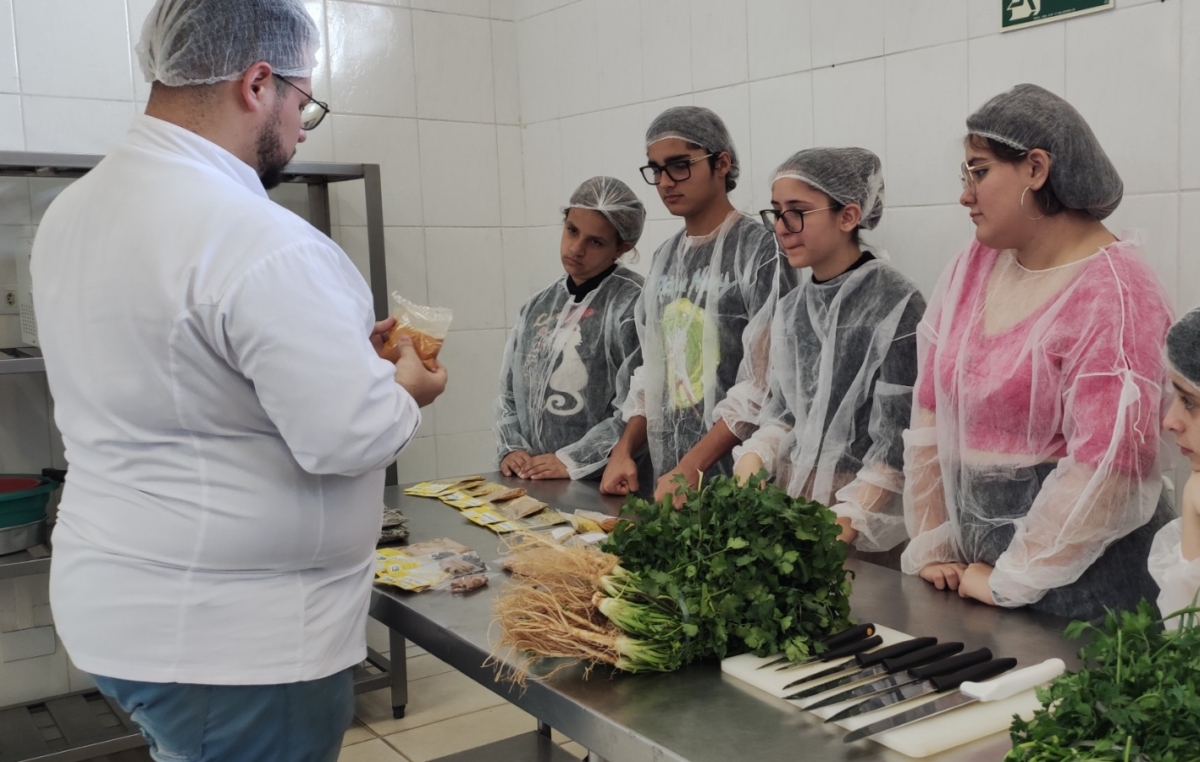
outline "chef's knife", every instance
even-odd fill
[[[905,641],[873,651],[856,654],[853,658],[829,668],[820,671],[785,685],[784,690],[808,682],[837,675],[855,672],[863,668],[877,664],[885,659],[898,657],[933,645],[937,643],[937,639],[933,637],[923,637]]]
[[[1010,669],[1015,659],[997,659],[962,671],[956,675],[972,672],[976,673],[954,685],[960,689],[929,702],[863,727],[848,734],[843,741],[850,743],[883,731],[899,727],[947,712],[978,701],[996,701],[1005,699],[1057,677],[1065,671],[1065,663],[1056,657],[998,679],[980,683],[972,679],[988,673],[985,668],[1007,663]],[[992,670],[991,675],[999,674]]]
[[[824,638],[820,641],[826,647],[822,653],[812,655],[801,661],[793,663],[799,666],[814,663],[818,661],[828,661],[841,656],[851,655],[859,651],[837,654],[845,646],[854,645],[875,635],[875,625],[870,623],[860,624]],[[757,667],[759,670],[789,662],[788,657],[784,656]]]
[[[887,676],[866,685],[856,687],[804,709],[812,709],[858,698],[868,699],[896,688],[918,682],[935,676],[948,675],[966,668],[993,659],[990,649],[982,648]],[[868,701],[862,701],[826,719],[825,722],[835,722],[872,711],[870,708],[864,708]]]
[[[964,646],[960,641],[930,646],[902,656],[885,659],[876,664],[838,678],[784,697],[789,700],[803,699],[848,685],[872,679],[943,659],[962,651]],[[803,708],[812,709],[815,705]]]

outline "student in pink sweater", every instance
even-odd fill
[[[1145,563],[1154,532],[1169,519],[1169,508],[1162,499],[1158,457],[1165,374],[1161,350],[1172,316],[1165,294],[1148,265],[1137,240],[1117,238],[1101,223],[1119,204],[1124,186],[1081,114],[1060,97],[1028,83],[993,98],[968,119],[960,203],[969,209],[977,236],[944,271],[919,329],[919,370],[910,429],[905,434],[905,518],[911,541],[902,558],[904,571],[983,603],[1008,607],[1026,606],[1071,618],[1096,619],[1106,608],[1127,609],[1156,592]]]

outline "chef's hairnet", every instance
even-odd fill
[[[844,148],[816,148],[803,150],[793,155],[777,168],[772,178],[772,183],[781,178],[797,179],[824,193],[840,205],[852,203],[858,204],[862,211],[859,227],[869,230],[874,229],[882,216],[884,184],[881,162],[873,152],[863,148],[848,147]]]
[[[146,81],[174,87],[209,84],[237,79],[253,64],[264,60],[282,77],[307,78],[316,66],[316,53],[320,46],[319,31],[300,0],[158,0],[144,22],[141,38],[136,49]]]
[[[1200,307],[1190,311],[1169,328],[1166,339],[1166,353],[1170,366],[1196,388],[1200,390]]]
[[[989,138],[1022,151],[1040,148],[1052,155],[1048,182],[1055,195],[1067,208],[1086,211],[1097,219],[1105,219],[1117,208],[1123,196],[1123,182],[1087,123],[1075,108],[1058,96],[1036,85],[1022,84],[991,99],[967,119],[968,134]]]
[[[572,194],[567,208],[579,208],[599,212],[613,225],[622,243],[636,244],[642,234],[646,213],[644,205],[631,189],[620,180],[605,176],[596,176],[583,182]]]
[[[736,186],[736,181],[740,174],[740,165],[732,137],[721,118],[710,109],[694,106],[677,106],[662,112],[650,125],[646,134],[647,147],[659,141],[674,138],[695,144],[714,154],[728,153],[732,166],[726,176],[726,190],[731,192]]]

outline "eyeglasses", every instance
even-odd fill
[[[308,100],[301,109],[301,126],[306,131],[310,131],[316,128],[330,111],[329,105],[315,99],[311,94],[306,92],[282,76],[273,72],[274,76],[305,96]]]
[[[1001,161],[997,159],[970,165],[965,161],[961,164],[960,171],[960,179],[963,190],[969,190],[974,191],[978,183],[983,179],[983,175],[979,173],[983,168]],[[1029,153],[1026,151],[1013,158],[1019,158]]]
[[[769,209],[760,210],[759,214],[763,224],[769,229],[775,232],[777,221],[782,220],[786,230],[792,233],[799,233],[803,231],[805,215],[815,212],[839,208],[836,205],[812,210],[788,209],[781,210]]]
[[[681,182],[690,178],[692,165],[705,159],[712,157],[715,153],[709,153],[689,160],[685,159],[669,162],[664,167],[652,163],[639,168],[644,179],[648,184],[659,185],[664,171],[674,182]]]

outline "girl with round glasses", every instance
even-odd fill
[[[1082,116],[1062,98],[1027,83],[990,100],[967,120],[961,204],[969,210],[977,236],[943,272],[918,333],[920,372],[906,444],[904,509],[910,542],[903,556],[903,569],[937,586],[992,605],[1029,607],[1068,617],[1095,620],[1106,608],[1129,609],[1156,590],[1145,564],[1153,534],[1167,519],[1158,459],[1164,376],[1161,347],[1172,316],[1166,297],[1135,239],[1114,236],[1102,222],[1122,200],[1122,181]]]
[[[812,276],[779,300],[770,321],[768,386],[765,401],[755,399],[764,391],[746,383],[737,385],[718,409],[751,412],[761,406],[754,433],[735,450],[735,475],[743,479],[763,469],[793,497],[804,497],[830,505],[837,514],[843,539],[869,558],[898,567],[898,554],[878,556],[899,546],[906,538],[901,501],[903,458],[902,432],[910,418],[912,389],[917,375],[915,331],[926,303],[913,282],[862,246],[859,231],[874,229],[883,215],[884,186],[880,159],[863,148],[815,148],[794,154],[773,173],[771,209],[760,212],[793,269],[809,268]]]

